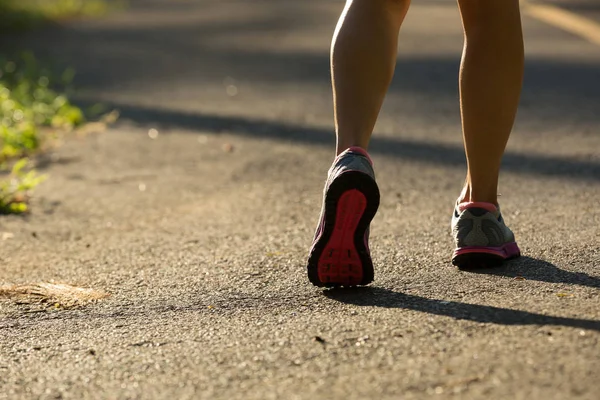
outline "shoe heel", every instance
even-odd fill
[[[325,196],[325,210],[323,231],[312,249],[308,264],[308,278],[314,285],[322,287],[365,285],[372,282],[374,275],[373,266],[365,238],[365,234],[378,208],[380,199],[379,191],[376,182],[369,175],[356,171],[349,171],[336,178],[330,185]]]

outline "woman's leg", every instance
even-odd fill
[[[464,143],[468,167],[466,182],[452,219],[452,229],[456,246],[452,259],[453,264],[464,269],[495,266],[507,259],[518,257],[520,252],[512,232],[505,224],[497,204],[497,189],[500,164],[516,115],[522,83],[524,55],[519,5],[519,0],[458,0],[465,33],[465,43],[460,73],[460,93]]]
[[[375,179],[371,160],[366,151],[374,126],[395,67],[398,32],[409,5],[409,0],[348,0],[336,29],[332,45],[331,62],[337,144],[337,154],[327,178],[321,215],[309,256],[307,268],[309,280],[317,286],[351,286],[368,284],[373,280],[374,272],[368,244],[370,222],[376,213],[379,203],[379,192]]]
[[[519,0],[458,0],[465,34],[465,42],[460,73],[460,96],[464,143],[467,157],[468,169],[466,183],[459,202],[487,202],[497,205],[497,194],[498,178],[502,155],[512,129],[518,105],[522,84],[524,58],[523,41],[519,5]]]
[[[410,0],[348,0],[334,34],[331,52],[331,64],[335,120],[337,139],[337,155],[353,145],[366,149],[387,90],[392,78],[396,62],[398,35],[400,27],[410,4]]]

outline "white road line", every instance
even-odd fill
[[[556,6],[533,3],[526,1],[522,1],[522,9],[524,13],[530,16],[583,38],[595,44],[600,45],[600,24],[590,19],[566,10],[560,8]]]

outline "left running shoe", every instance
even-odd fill
[[[501,265],[503,261],[521,256],[520,250],[516,242],[513,232],[506,226],[499,208],[495,204],[480,202],[468,202],[456,204],[451,224],[452,232],[456,245],[451,262],[461,269],[488,268]]]
[[[369,226],[378,209],[380,198],[379,190],[375,178],[372,162],[367,152],[359,147],[351,147],[337,157],[329,171],[324,191],[324,199],[319,223],[308,259],[308,278],[314,285],[329,287],[366,285],[373,281],[374,274],[373,266],[368,244]]]

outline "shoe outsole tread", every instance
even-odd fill
[[[380,200],[380,194],[375,180],[365,173],[358,171],[349,171],[341,174],[332,181],[325,194],[325,207],[323,221],[324,225],[321,235],[313,246],[309,257],[307,269],[310,282],[319,287],[350,287],[370,284],[374,277],[374,272],[372,260],[365,242],[365,233],[377,211]],[[334,235],[335,226],[350,226],[355,231],[351,233],[354,252],[349,251],[348,257],[357,259],[352,264],[353,268],[359,267],[362,271],[352,271],[348,265],[341,265],[341,261],[326,266],[336,271],[328,276],[323,273],[323,265],[322,258],[325,248],[337,250],[333,246],[328,246],[333,237],[340,234],[339,232]],[[346,199],[352,195],[354,204],[366,202],[355,210],[361,213],[358,223],[348,225],[338,221],[338,217],[340,202],[346,194]],[[352,249],[338,249],[342,251],[347,251]],[[359,281],[354,277],[360,276]],[[356,194],[350,192],[354,190]],[[326,275],[328,279],[323,279]]]

